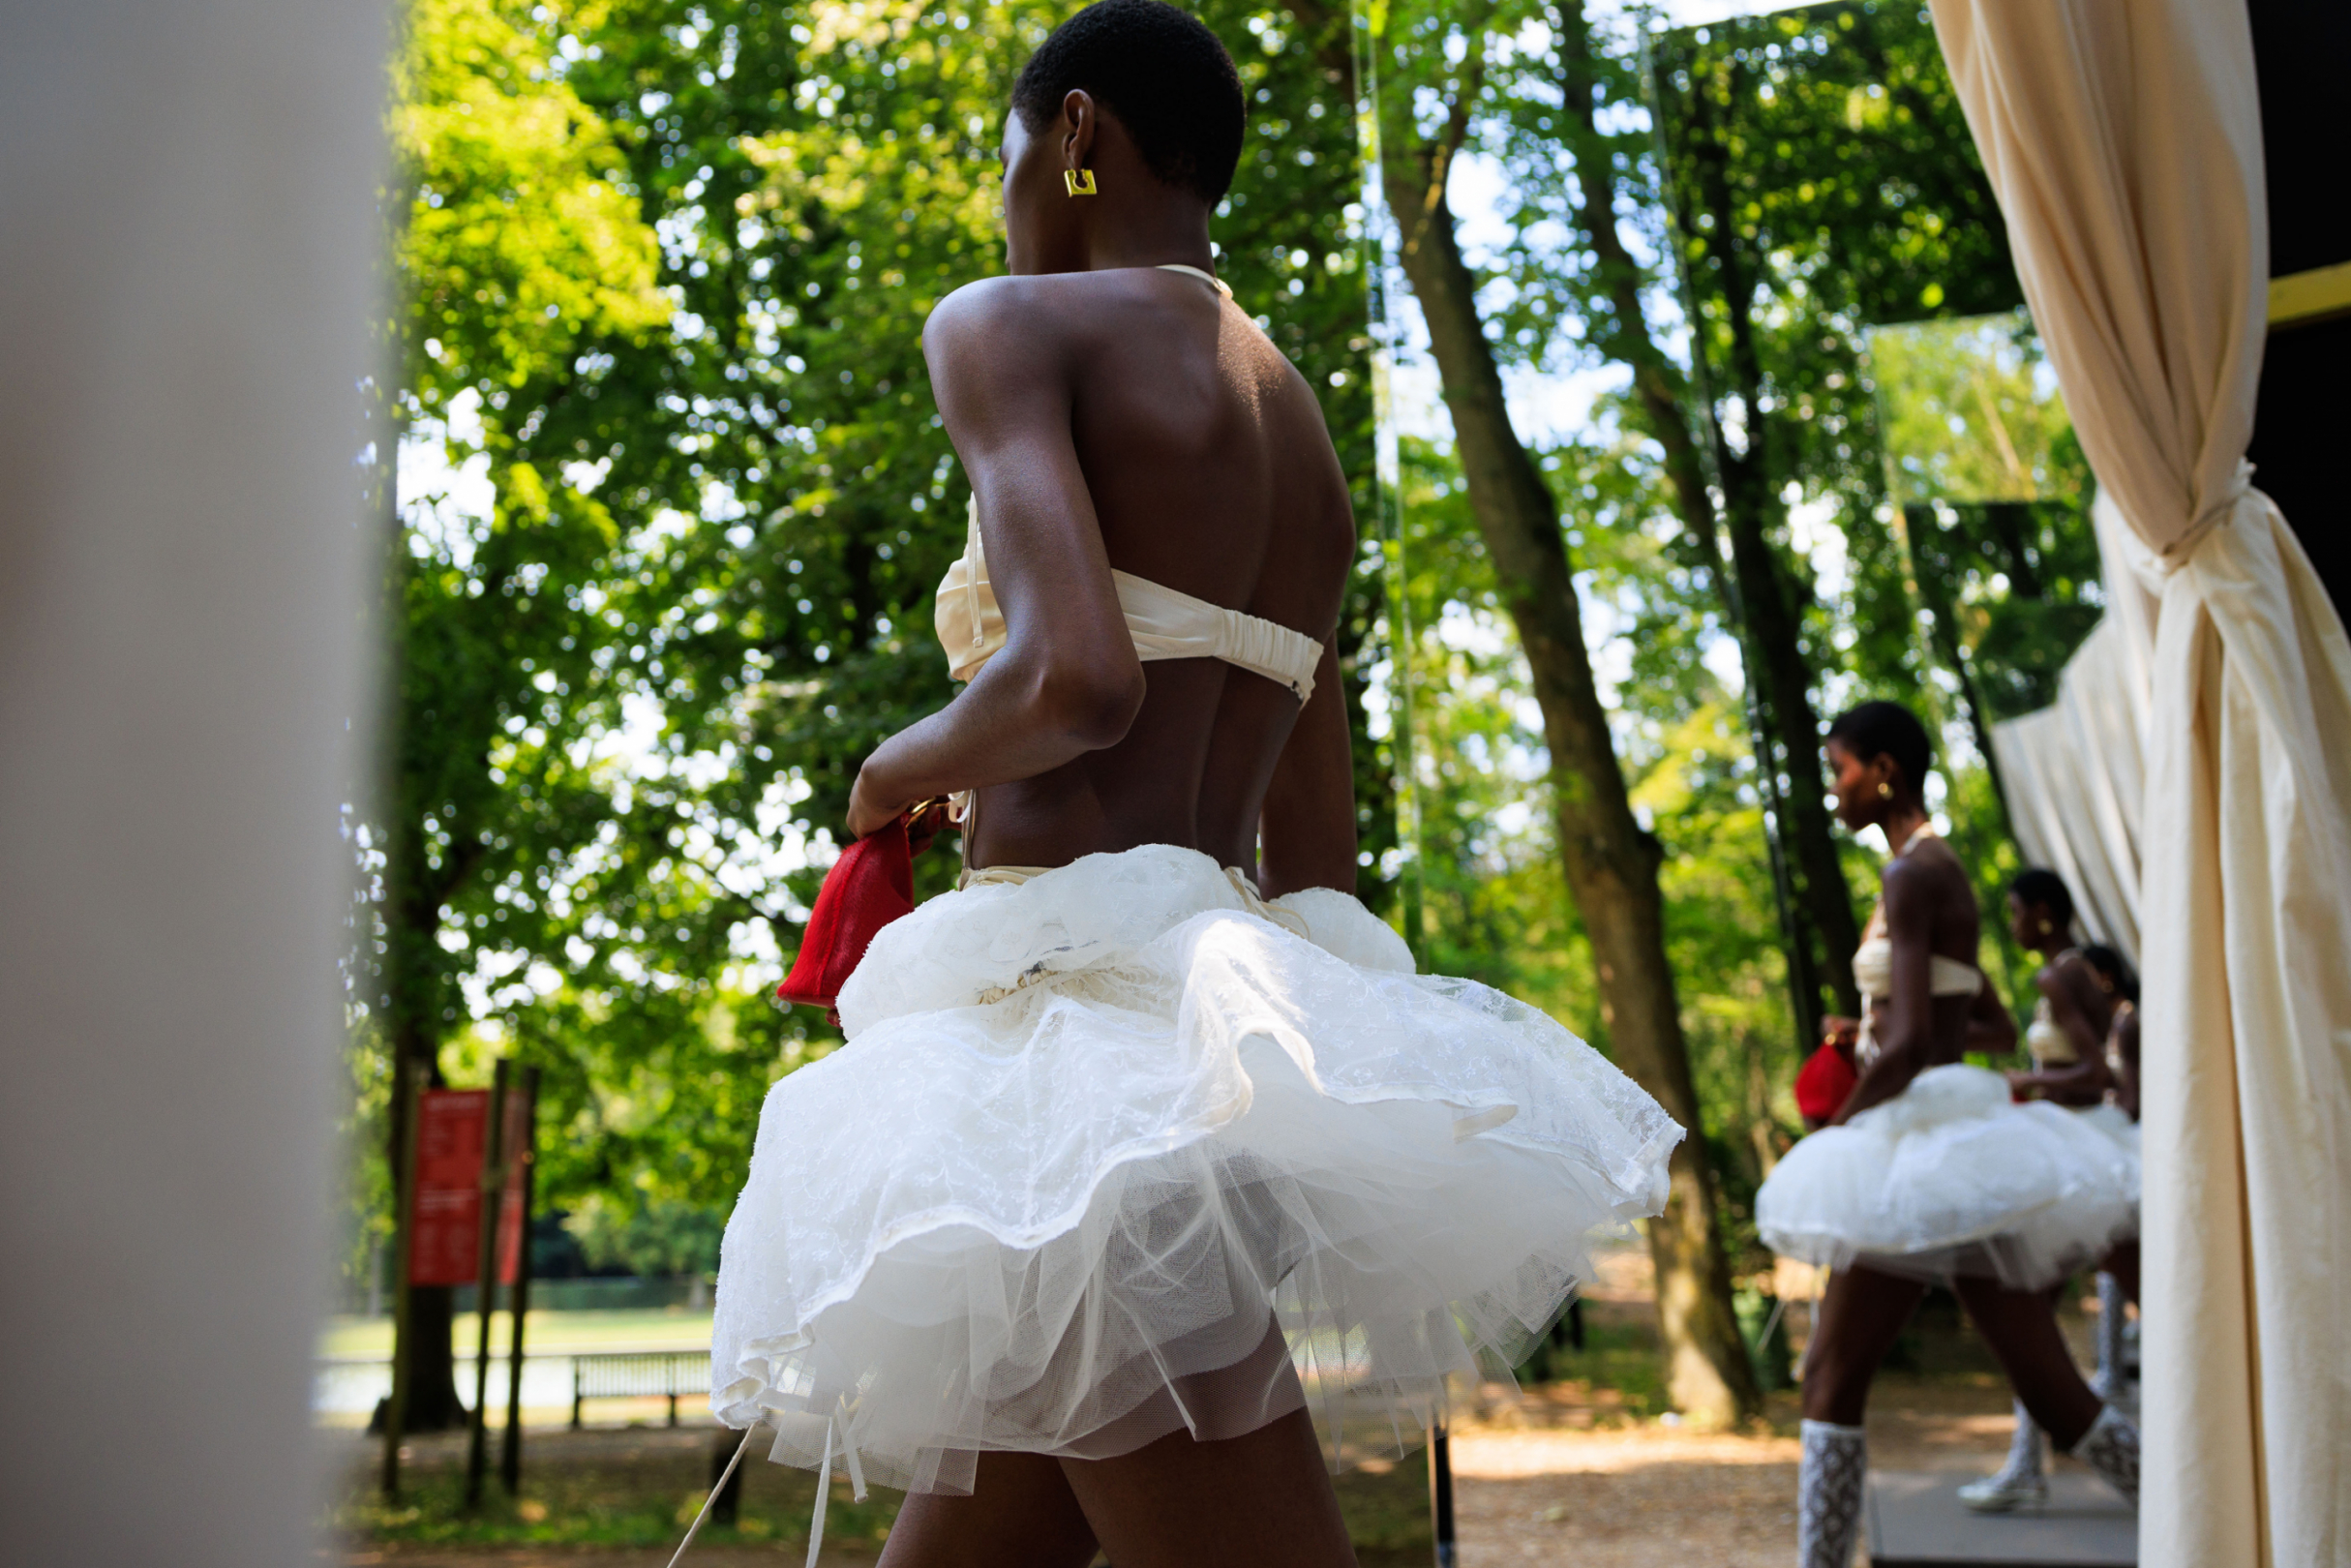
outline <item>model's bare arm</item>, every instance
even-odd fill
[[[1931,1062],[1933,1041],[1932,942],[1936,890],[1933,867],[1898,859],[1887,865],[1882,878],[1891,953],[1891,989],[1883,1029],[1875,1034],[1878,1055],[1863,1069],[1859,1081],[1834,1120],[1839,1125],[1859,1112],[1895,1097]]]
[[[1007,625],[1008,643],[949,706],[889,739],[866,760],[853,793],[849,828],[861,837],[909,804],[934,795],[1030,778],[1124,739],[1145,696],[1145,679],[1121,610],[1093,503],[1076,456],[1070,426],[1070,370],[1050,319],[1022,298],[1019,280],[998,279],[959,290],[936,310],[925,328],[924,347],[938,407],[975,490],[989,581]]]
[[[2015,1021],[1987,978],[1971,1000],[1965,1045],[1968,1050],[1995,1056],[2007,1054],[2014,1050],[2017,1037]]]
[[[1261,810],[1259,874],[1264,894],[1270,898],[1306,888],[1322,887],[1352,893],[1356,887],[1357,849],[1352,753],[1344,692],[1333,642],[1326,640],[1314,679],[1313,695],[1300,713],[1269,783]]]

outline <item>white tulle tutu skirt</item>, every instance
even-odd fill
[[[839,999],[847,1045],[777,1083],[764,1110],[747,1184],[725,1232],[713,1341],[713,1407],[727,1424],[774,1426],[773,1459],[815,1466],[830,1453],[882,1483],[927,1491],[968,1491],[979,1451],[1015,1450],[1106,1459],[1184,1428],[1204,1438],[1236,1435],[1305,1405],[1359,1433],[1371,1411],[1401,1448],[1441,1404],[1446,1376],[1518,1359],[1586,1273],[1588,1238],[1662,1209],[1677,1126],[1623,1074],[1544,1014],[1471,981],[1416,976],[1401,940],[1351,897],[1316,890],[1265,906],[1206,856],[1152,846],[1088,858],[1017,886],[980,886],[934,899],[882,932]]]
[[[1949,1065],[1922,1071],[1898,1097],[1799,1140],[1757,1193],[1756,1218],[1762,1240],[1778,1253],[1833,1269],[1860,1263],[1884,1272],[1944,1282],[1962,1277],[1989,1277],[2014,1288],[2042,1289],[2084,1268],[2137,1231],[2139,1178],[2136,1128],[2113,1106],[2078,1112],[2045,1102],[2013,1103],[2003,1076],[1973,1066]]]

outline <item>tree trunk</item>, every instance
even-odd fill
[[[1636,822],[1590,668],[1571,569],[1552,497],[1508,420],[1500,376],[1474,305],[1475,281],[1460,254],[1442,189],[1445,159],[1440,155],[1415,179],[1409,165],[1393,162],[1386,172],[1390,202],[1404,227],[1403,263],[1427,321],[1474,515],[1530,669],[1544,720],[1563,867],[1593,949],[1605,1019],[1618,1062],[1691,1132],[1673,1155],[1668,1208],[1649,1225],[1671,1401],[1702,1424],[1727,1425],[1757,1411],[1761,1401],[1732,1308],[1728,1262],[1714,1225],[1715,1190],[1701,1137],[1698,1104],[1666,951],[1657,874],[1661,848]]]
[[[1591,249],[1605,310],[1592,320],[1592,344],[1633,372],[1633,418],[1664,448],[1665,471],[1686,531],[1702,548],[1727,618],[1740,629],[1743,665],[1751,685],[1751,734],[1759,769],[1772,769],[1780,749],[1790,788],[1768,792],[1780,845],[1787,847],[1790,985],[1806,1047],[1818,1035],[1820,982],[1824,979],[1839,1011],[1858,1010],[1850,959],[1858,939],[1812,754],[1819,740],[1796,627],[1757,513],[1741,514],[1742,496],[1726,494],[1732,559],[1721,558],[1722,521],[1706,481],[1686,381],[1650,334],[1641,297],[1646,274],[1625,247],[1616,226],[1617,191],[1612,143],[1597,122],[1604,82],[1581,0],[1563,0],[1553,9],[1565,116],[1560,136],[1574,161],[1578,197],[1574,216]],[[1726,492],[1736,488],[1731,458],[1710,427]],[[1792,661],[1795,708],[1788,707]]]
[[[454,1360],[454,1290],[447,1286],[411,1286],[405,1338],[395,1344],[394,1357],[406,1360],[409,1370],[407,1405],[403,1418],[404,1432],[429,1432],[454,1430],[466,1424],[467,1412],[457,1389]],[[424,1063],[430,1068],[429,1083],[440,1086],[435,1038],[413,1018],[395,1016],[388,1031],[393,1045],[395,1089],[389,1119],[388,1147],[395,1195],[404,1182],[409,1100],[404,1086],[410,1082],[411,1064]],[[371,1429],[379,1431],[386,1414],[380,1406]],[[395,1237],[396,1245],[407,1246],[408,1237]]]
[[[1759,681],[1782,751],[1784,840],[1791,847],[1795,897],[1822,944],[1821,969],[1840,1012],[1857,1014],[1859,998],[1850,966],[1859,934],[1826,808],[1820,722],[1811,699],[1811,672],[1802,648],[1800,620],[1806,590],[1788,571],[1768,534],[1779,514],[1778,483],[1786,476],[1770,458],[1769,425],[1761,407],[1764,380],[1752,322],[1753,279],[1737,241],[1738,218],[1729,184],[1727,152],[1712,125],[1709,102],[1703,87],[1693,91],[1693,139],[1701,190],[1713,223],[1703,241],[1716,262],[1731,339],[1730,389],[1738,396],[1746,429],[1745,451],[1733,454],[1714,430],[1722,472],[1723,511],[1747,630],[1750,678]]]
[[[426,862],[421,819],[426,809],[409,798],[402,780],[392,787],[386,875],[391,891],[381,910],[386,928],[384,973],[378,994],[385,1039],[392,1060],[394,1092],[387,1123],[387,1151],[396,1203],[408,1174],[405,1169],[412,1074],[421,1066],[429,1087],[444,1086],[437,1056],[442,1029],[442,985],[435,959],[443,905],[479,856],[478,837],[454,824],[448,859],[437,869]],[[397,1333],[394,1357],[408,1368],[408,1399],[402,1425],[407,1432],[440,1432],[464,1426],[467,1412],[458,1393],[454,1362],[454,1293],[449,1286],[411,1286],[405,1333]],[[409,566],[397,518],[391,533],[390,610],[395,627],[405,627],[398,586]],[[395,648],[395,679],[406,646]],[[375,1426],[379,1429],[386,1411],[380,1406]],[[398,708],[403,721],[413,717]]]

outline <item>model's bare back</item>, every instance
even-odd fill
[[[1035,327],[1060,337],[1071,388],[1071,437],[1112,567],[1323,639],[1334,626],[1355,540],[1345,483],[1311,388],[1249,318],[1192,276],[1153,270],[1126,269],[1019,281]],[[1160,841],[1195,847],[1228,864],[1251,864],[1258,808],[1301,705],[1276,682],[1210,658],[1147,663],[1147,697],[1124,739],[1039,776],[981,792],[976,863],[1058,863],[1080,855]],[[1315,702],[1343,700],[1336,689],[1316,692]]]

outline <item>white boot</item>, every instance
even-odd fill
[[[2126,1368],[2125,1346],[2125,1302],[2120,1282],[2113,1274],[2101,1272],[2095,1276],[2100,1307],[2096,1331],[2097,1368],[2089,1384],[2101,1400],[2111,1402],[2126,1399],[2129,1376]]]
[[[1989,1478],[1959,1487],[1958,1495],[1965,1506],[1978,1513],[2002,1513],[2011,1511],[2021,1506],[2045,1502],[2049,1493],[2045,1473],[2043,1435],[2019,1400],[2014,1402],[2015,1430],[2007,1459],[2001,1470]]]
[[[2084,1462],[2135,1507],[2138,1500],[2140,1462],[2140,1437],[2136,1427],[2112,1404],[2104,1405],[2091,1428],[2070,1451],[2071,1457]]]
[[[1807,1419],[1802,1422],[1798,1507],[1798,1568],[1851,1568],[1860,1524],[1866,1469],[1865,1430]]]

